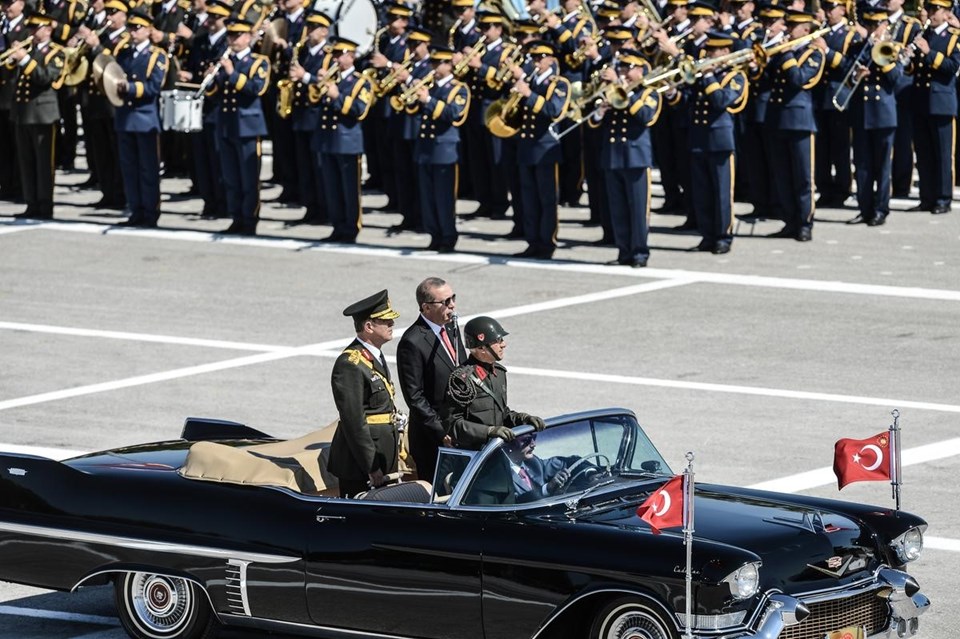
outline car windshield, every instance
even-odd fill
[[[462,501],[464,505],[493,505],[536,502],[576,495],[593,487],[605,480],[642,475],[671,475],[670,468],[643,431],[632,414],[616,413],[572,417],[565,423],[553,425],[541,433],[523,432],[513,442],[491,441],[481,454],[481,461],[472,473]]]

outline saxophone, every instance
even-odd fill
[[[290,117],[293,110],[295,95],[295,88],[296,82],[290,78],[283,78],[277,82],[277,93],[276,110],[279,117],[286,119]],[[292,57],[292,63],[299,64],[299,56],[305,41],[302,40],[294,46]]]

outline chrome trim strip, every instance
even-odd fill
[[[236,627],[257,627],[257,624],[250,622],[258,622],[276,629],[303,629],[300,633],[308,632],[308,636],[341,637],[355,637],[369,639],[414,639],[413,636],[371,633],[334,627],[283,621],[258,617],[244,617],[237,615],[221,614],[220,618],[228,627],[231,623]]]
[[[0,532],[9,532],[32,536],[103,545],[153,552],[184,555],[229,560],[233,559],[247,561],[253,563],[267,563],[271,564],[292,563],[302,559],[297,557],[250,552],[185,544],[181,544],[126,537],[108,535],[57,528],[36,526],[6,522],[0,522]]]

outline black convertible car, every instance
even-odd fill
[[[132,637],[154,639],[209,637],[221,624],[319,637],[514,639],[522,638],[677,639],[685,634],[685,549],[679,529],[653,534],[636,509],[673,474],[629,410],[609,409],[554,418],[536,440],[536,456],[567,469],[565,484],[518,498],[502,441],[496,438],[478,453],[442,448],[435,482],[406,482],[371,491],[360,499],[344,500],[325,494],[316,437],[280,442],[242,424],[189,419],[181,439],[97,453],[59,462],[33,456],[0,454],[0,576],[2,580],[61,590],[113,582],[121,623]],[[696,484],[691,636],[721,639],[857,639],[912,636],[929,602],[904,566],[921,555],[924,519],[886,508],[708,484]]]

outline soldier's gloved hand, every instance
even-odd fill
[[[541,417],[533,415],[528,415],[524,421],[524,423],[533,426],[538,433],[544,430],[546,426],[545,421]]]
[[[504,426],[492,426],[488,428],[488,439],[498,437],[508,442],[515,440],[515,434],[511,429]]]

